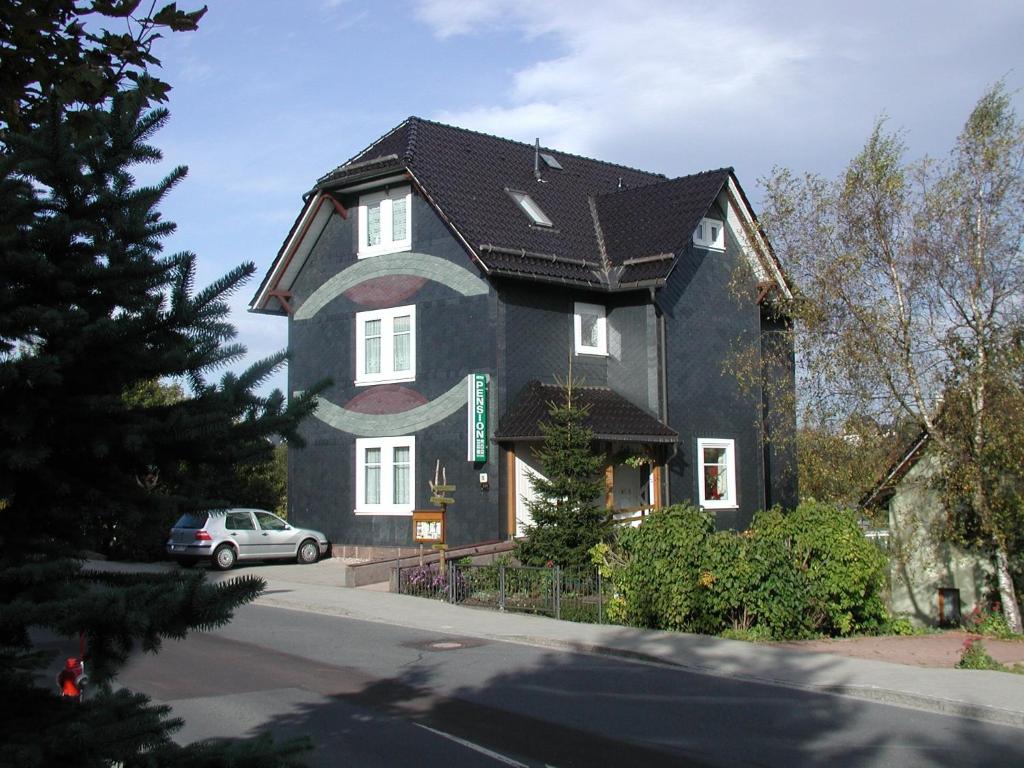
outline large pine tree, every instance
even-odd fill
[[[38,30],[68,30],[62,40],[82,43],[74,2],[15,3],[1,17],[5,75],[13,46],[41,40],[27,94],[4,93],[0,142],[0,465],[0,764],[23,766],[78,765],[293,765],[296,747],[275,748],[265,740],[234,746],[178,747],[169,738],[179,723],[144,697],[112,686],[118,668],[133,650],[157,650],[162,639],[226,623],[235,607],[258,596],[264,584],[251,576],[216,586],[204,583],[202,573],[110,574],[85,569],[79,553],[103,536],[128,544],[147,535],[146,521],[163,521],[169,513],[222,501],[210,479],[245,462],[268,458],[271,432],[297,439],[296,424],[314,406],[311,394],[288,403],[278,390],[266,396],[255,391],[284,359],[280,354],[213,382],[208,378],[245,355],[228,320],[227,299],[256,268],[246,263],[204,289],[194,288],[195,255],[162,253],[161,242],[174,228],[159,215],[158,204],[186,175],[181,167],[153,186],[137,186],[131,169],[161,156],[148,142],[166,119],[166,112],[149,106],[167,90],[145,76],[148,46],[134,77],[125,81],[115,55],[112,78],[88,98],[59,89],[60,69],[78,59]],[[81,704],[56,696],[51,655],[40,651],[40,639],[67,638],[75,650],[80,635],[85,638],[92,693]],[[171,402],[146,401],[130,396],[143,383],[164,380],[181,381],[185,396]],[[130,14],[138,3],[95,3],[96,7]],[[160,16],[172,22],[180,17],[162,11],[150,19],[150,44]],[[109,53],[110,41],[95,35],[91,50]],[[105,76],[103,66],[87,70],[85,79]],[[162,522],[151,530],[166,535]],[[126,50],[123,38],[113,49]]]

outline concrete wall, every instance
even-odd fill
[[[965,616],[984,598],[986,575],[992,573],[992,565],[982,554],[965,550],[943,540],[944,511],[938,493],[930,484],[937,471],[937,459],[927,452],[899,483],[889,504],[890,546],[891,607],[894,613],[908,616],[914,622],[923,625],[938,624],[938,588],[959,588],[962,612]]]

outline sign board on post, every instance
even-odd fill
[[[417,543],[426,543],[443,544],[445,540],[444,521],[444,512],[437,510],[414,510],[413,515],[413,540]]]
[[[486,374],[470,374],[467,379],[468,391],[468,460],[472,462],[486,462],[488,453],[488,378]]]

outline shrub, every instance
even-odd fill
[[[640,527],[620,529],[614,548],[619,550],[620,565],[611,569],[616,596],[609,605],[609,618],[619,623],[668,629],[694,631],[701,588],[698,581],[706,541],[713,533],[713,523],[710,515],[689,505],[676,505],[650,517]]]
[[[813,501],[802,504],[786,518],[793,535],[794,553],[805,573],[816,631],[835,636],[876,632],[887,623],[888,617],[884,597],[886,559],[884,554],[864,536],[852,511],[837,509],[833,506]]]
[[[676,505],[650,517],[641,527],[622,530],[611,547],[595,548],[594,553],[604,575],[612,580],[616,593],[609,607],[609,618],[620,623],[713,634],[729,630],[736,636],[783,638],[877,632],[890,621],[883,600],[885,556],[863,535],[851,513],[811,501],[788,514],[776,509],[757,514],[750,532],[713,532],[713,519],[708,513],[686,505]]]
[[[1001,605],[997,602],[990,605],[977,605],[963,622],[966,629],[972,633],[1001,639],[1007,639],[1015,636],[1001,610]]]
[[[956,663],[957,668],[964,669],[1006,671],[1005,666],[990,656],[980,641],[977,637],[968,637],[964,642],[960,660]]]

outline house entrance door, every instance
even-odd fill
[[[629,510],[622,512],[613,512],[615,518],[621,520],[628,519],[632,520],[631,525],[639,525],[642,515],[647,513],[640,510],[651,505],[651,473],[648,466],[634,467],[624,464],[614,465],[613,498],[613,510]]]

